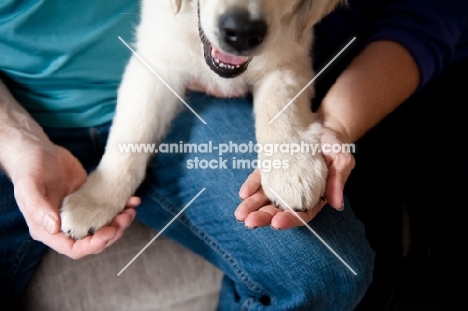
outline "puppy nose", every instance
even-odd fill
[[[247,11],[241,11],[238,10],[226,13],[220,16],[219,22],[220,36],[221,34],[220,40],[225,42],[224,43],[229,47],[238,52],[243,52],[251,50],[257,47],[264,41],[268,28],[266,22],[260,19],[252,19]]]

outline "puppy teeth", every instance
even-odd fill
[[[242,66],[238,65],[233,65],[224,63],[219,59],[212,55],[212,58],[215,63],[220,67],[222,68],[231,70],[240,68]]]

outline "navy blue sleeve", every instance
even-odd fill
[[[441,72],[443,68],[455,60],[460,54],[457,49],[468,36],[468,0],[396,0],[388,2],[381,17],[374,22],[369,42],[380,40],[390,40],[402,44],[414,58],[420,71],[420,88]]]

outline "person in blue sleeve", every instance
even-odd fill
[[[151,163],[147,178],[127,207],[109,226],[82,240],[72,241],[59,232],[59,207],[62,199],[81,185],[102,154],[115,106],[117,88],[130,53],[116,37],[131,39],[133,27],[137,24],[139,8],[137,1],[70,1],[4,0],[0,5],[0,165],[0,294],[2,302],[12,305],[17,302],[47,246],[74,259],[100,252],[122,236],[135,217],[157,230],[165,226],[200,190],[199,185],[209,186],[211,191],[200,197],[164,233],[214,264],[225,273],[219,303],[219,310],[374,310],[383,300],[375,299],[386,285],[396,283],[391,277],[399,270],[400,246],[394,237],[399,235],[400,210],[405,205],[417,230],[412,233],[414,249],[420,247],[415,258],[428,251],[432,260],[447,273],[439,277],[437,269],[428,269],[435,274],[423,275],[432,281],[451,282],[464,267],[456,262],[461,241],[454,224],[463,208],[462,190],[467,178],[467,159],[455,144],[462,142],[462,113],[457,110],[466,100],[463,82],[456,74],[468,68],[468,3],[458,0],[390,0],[386,1],[350,0],[349,6],[338,9],[317,25],[313,54],[315,68],[319,70],[354,36],[358,39],[317,81],[317,94],[312,107],[324,117],[323,143],[357,143],[357,154],[341,153],[326,156],[330,173],[327,181],[326,202],[312,212],[300,215],[337,248],[358,275],[350,274],[336,259],[292,214],[276,210],[265,198],[259,185],[259,173],[246,170],[188,170],[184,162],[189,155],[161,154]],[[222,99],[192,91],[187,100],[210,125],[209,130],[200,126],[191,112],[183,112],[174,122],[166,142],[202,143],[210,139],[214,143],[255,141],[250,99],[246,98]],[[204,87],[195,82],[189,87],[194,91],[204,91]],[[443,293],[445,307],[449,306],[451,297]],[[231,154],[243,158],[256,156]]]
[[[458,310],[464,296],[463,289],[456,285],[463,281],[466,271],[462,246],[467,236],[463,229],[465,225],[461,213],[467,207],[463,196],[468,186],[468,161],[463,146],[467,136],[464,105],[468,102],[466,91],[466,73],[468,69],[468,1],[379,1],[351,0],[349,10],[342,8],[325,18],[316,28],[315,58],[327,60],[315,65],[319,68],[341,47],[342,38],[357,37],[357,43],[332,65],[317,81],[318,94],[315,104],[342,121],[345,131],[362,133],[350,139],[356,143],[356,165],[346,184],[345,192],[359,218],[364,221],[367,237],[376,253],[373,281],[358,310]],[[391,76],[383,70],[383,64],[377,62],[370,66],[353,67],[367,75],[375,72],[375,84],[348,80],[348,85],[353,88],[353,95],[338,87],[345,77],[354,77],[346,71],[351,69],[350,60],[354,62],[374,44],[381,41],[391,41],[405,48],[416,65],[419,83],[404,102],[396,101],[394,106],[385,106],[392,94],[385,94],[385,99],[376,97],[372,105],[366,103],[375,92],[385,92],[387,86],[393,84],[408,85],[408,77],[400,62],[393,63],[395,75]],[[341,91],[336,100],[321,99],[331,94],[330,88]],[[367,122],[374,118],[377,122]],[[388,81],[381,76],[386,74]]]

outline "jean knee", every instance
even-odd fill
[[[263,293],[250,294],[251,306],[245,310],[282,310],[308,311],[312,310],[317,311],[343,311],[354,310],[364,295],[371,282],[372,268],[372,264],[367,271],[363,271],[355,275],[339,267],[333,266],[323,266],[319,268],[313,273],[299,269],[288,270],[289,278],[284,280],[263,275],[255,275],[249,272],[253,279],[256,279],[258,287],[264,289]],[[288,269],[284,267],[279,269]]]
[[[323,241],[311,233],[308,228],[303,227],[291,230],[277,231],[266,229],[258,229],[250,241],[245,244],[250,254],[250,258],[243,263],[242,267],[260,291],[251,290],[250,295],[255,297],[255,306],[245,310],[319,310],[334,311],[353,310],[363,297],[372,280],[374,260],[374,253],[366,240],[362,224],[356,219],[350,210],[339,212],[330,209],[311,223],[311,225]],[[256,256],[257,260],[253,260],[251,256]]]
[[[288,291],[274,293],[279,305],[291,305],[291,310],[316,310],[333,311],[354,310],[364,295],[371,281],[371,271],[355,275],[348,272],[342,273],[338,273],[333,269],[323,268],[319,273],[309,274],[310,275],[298,272],[295,278],[300,280]],[[292,301],[291,297],[295,297]]]

